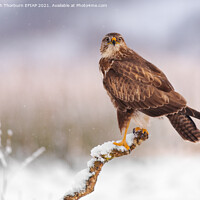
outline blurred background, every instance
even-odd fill
[[[116,116],[116,112],[102,85],[102,77],[100,73],[98,64],[100,57],[99,49],[103,36],[110,32],[118,32],[123,35],[128,46],[161,69],[165,73],[175,89],[187,99],[188,105],[200,111],[200,5],[200,1],[175,0],[161,1],[157,0],[145,1],[96,0],[74,1],[62,0],[56,1],[50,0],[42,1],[18,0],[17,3],[46,3],[50,4],[55,3],[96,3],[106,4],[107,7],[99,8],[0,8],[0,95],[0,119],[3,133],[9,129],[13,131],[12,143],[13,151],[12,156],[20,160],[42,146],[46,147],[46,151],[42,158],[54,158],[68,163],[73,168],[82,166],[81,161],[89,158],[90,148],[107,141],[121,139]],[[128,158],[139,158],[176,155],[200,155],[200,145],[183,141],[172,127],[167,119],[162,119],[152,119],[149,129],[150,138]],[[0,3],[16,4],[15,0],[1,1]],[[6,141],[6,133],[2,139],[4,146]],[[131,123],[129,133],[134,127],[134,122]],[[200,129],[200,123],[196,120],[196,122]]]

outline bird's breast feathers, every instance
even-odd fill
[[[115,46],[112,45],[108,46],[106,50],[104,52],[103,50],[102,57],[103,58],[110,58],[114,56],[114,55],[119,53],[120,51],[119,52],[120,48],[120,45],[116,44]]]

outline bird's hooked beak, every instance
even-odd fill
[[[112,43],[115,47],[116,42],[116,38],[114,36],[111,40]]]

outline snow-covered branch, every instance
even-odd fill
[[[114,158],[123,156],[129,154],[129,151],[126,150],[125,147],[121,146],[117,146],[113,144],[113,140],[112,142],[110,141],[96,147],[91,150],[91,154],[92,158],[87,164],[87,168],[83,170],[76,175],[75,181],[72,187],[66,194],[63,199],[64,200],[76,200],[94,191],[94,188],[97,181],[98,176],[104,164],[113,159]],[[136,148],[136,146],[140,145],[142,141],[148,139],[148,133],[142,133],[142,131],[138,131],[130,134],[128,134],[126,139],[131,151]]]

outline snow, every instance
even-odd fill
[[[127,134],[126,141],[129,146],[133,143],[133,141],[136,136],[134,133],[129,133],[131,134]]]
[[[24,168],[28,165],[38,157],[46,150],[45,147],[42,147],[40,148],[33,153],[32,154],[32,155],[25,159],[25,160],[22,164],[22,168]]]
[[[96,161],[96,158],[93,158],[87,162],[87,167],[90,168],[94,166],[94,162]]]
[[[93,200],[112,199],[119,200],[123,199],[130,200],[134,199],[141,200],[147,199],[150,200],[167,200],[171,199],[182,200],[199,200],[200,192],[200,175],[199,171],[200,161],[200,156],[176,156],[144,158],[137,158],[130,155],[123,158],[117,158],[106,164],[99,176],[94,192],[89,195],[82,198],[84,200]],[[67,163],[57,160],[42,161],[41,159],[34,161],[34,166],[32,165],[26,168],[17,175],[8,186],[6,200],[11,200],[15,199],[24,200],[28,199],[41,200],[49,200],[60,199],[66,194],[75,178],[75,174],[82,168],[82,166],[75,170],[71,169]],[[78,174],[78,181],[80,176],[87,178],[87,173],[81,172],[82,175]],[[15,163],[12,170],[16,170],[18,168],[17,163]],[[2,172],[0,167],[0,178]],[[0,183],[0,191],[1,189],[1,181]]]
[[[85,169],[81,171],[75,176],[73,185],[72,185],[71,189],[67,191],[66,195],[74,195],[75,192],[79,192],[84,190],[86,185],[86,182],[89,178],[90,177],[92,176],[92,173],[89,172],[89,169]]]
[[[114,141],[111,142],[112,141],[107,142],[103,143],[105,144],[99,145],[95,147],[91,150],[91,156],[96,158],[96,160],[103,162],[104,162],[104,158],[101,157],[101,155],[105,155],[109,158],[111,157],[109,153],[114,149],[118,149],[119,150],[124,151],[127,149],[123,146],[117,146],[113,144]]]
[[[104,162],[105,159],[100,156],[102,155],[106,155],[107,158],[111,158],[110,152],[114,149],[120,150],[122,151],[126,151],[126,148],[122,146],[117,146],[113,144],[113,141],[108,141],[110,142],[106,142],[103,144],[93,148],[91,151],[91,155],[93,158],[89,161],[87,162],[87,166],[88,168],[81,171],[76,175],[75,180],[71,188],[66,194],[67,195],[74,195],[75,192],[79,192],[84,190],[86,185],[86,181],[93,175],[89,170],[89,168],[93,166],[95,161],[99,161]],[[131,145],[135,136],[133,133],[127,135],[127,141],[128,145]],[[117,142],[119,142],[118,140]]]
[[[103,143],[105,144],[99,145],[95,147],[91,150],[91,156],[97,158],[97,160],[102,161],[100,162],[104,162],[104,159],[100,156],[102,155],[106,155],[108,159],[109,158],[112,156],[110,156],[110,152],[114,149],[116,149],[123,152],[128,150],[123,146],[118,146],[113,144],[114,141],[110,141],[108,142]],[[133,140],[135,137],[135,136],[132,132],[131,134],[127,134],[126,140],[128,145],[130,146],[132,144]],[[116,141],[119,142],[121,141]]]
[[[6,153],[9,154],[13,153],[12,152],[12,150],[11,146],[6,146],[5,150],[6,148]]]
[[[7,132],[8,135],[11,136],[13,135],[13,131],[10,129],[8,129]]]
[[[1,150],[0,151],[0,163],[1,163],[3,167],[7,167],[7,163],[3,154]]]

